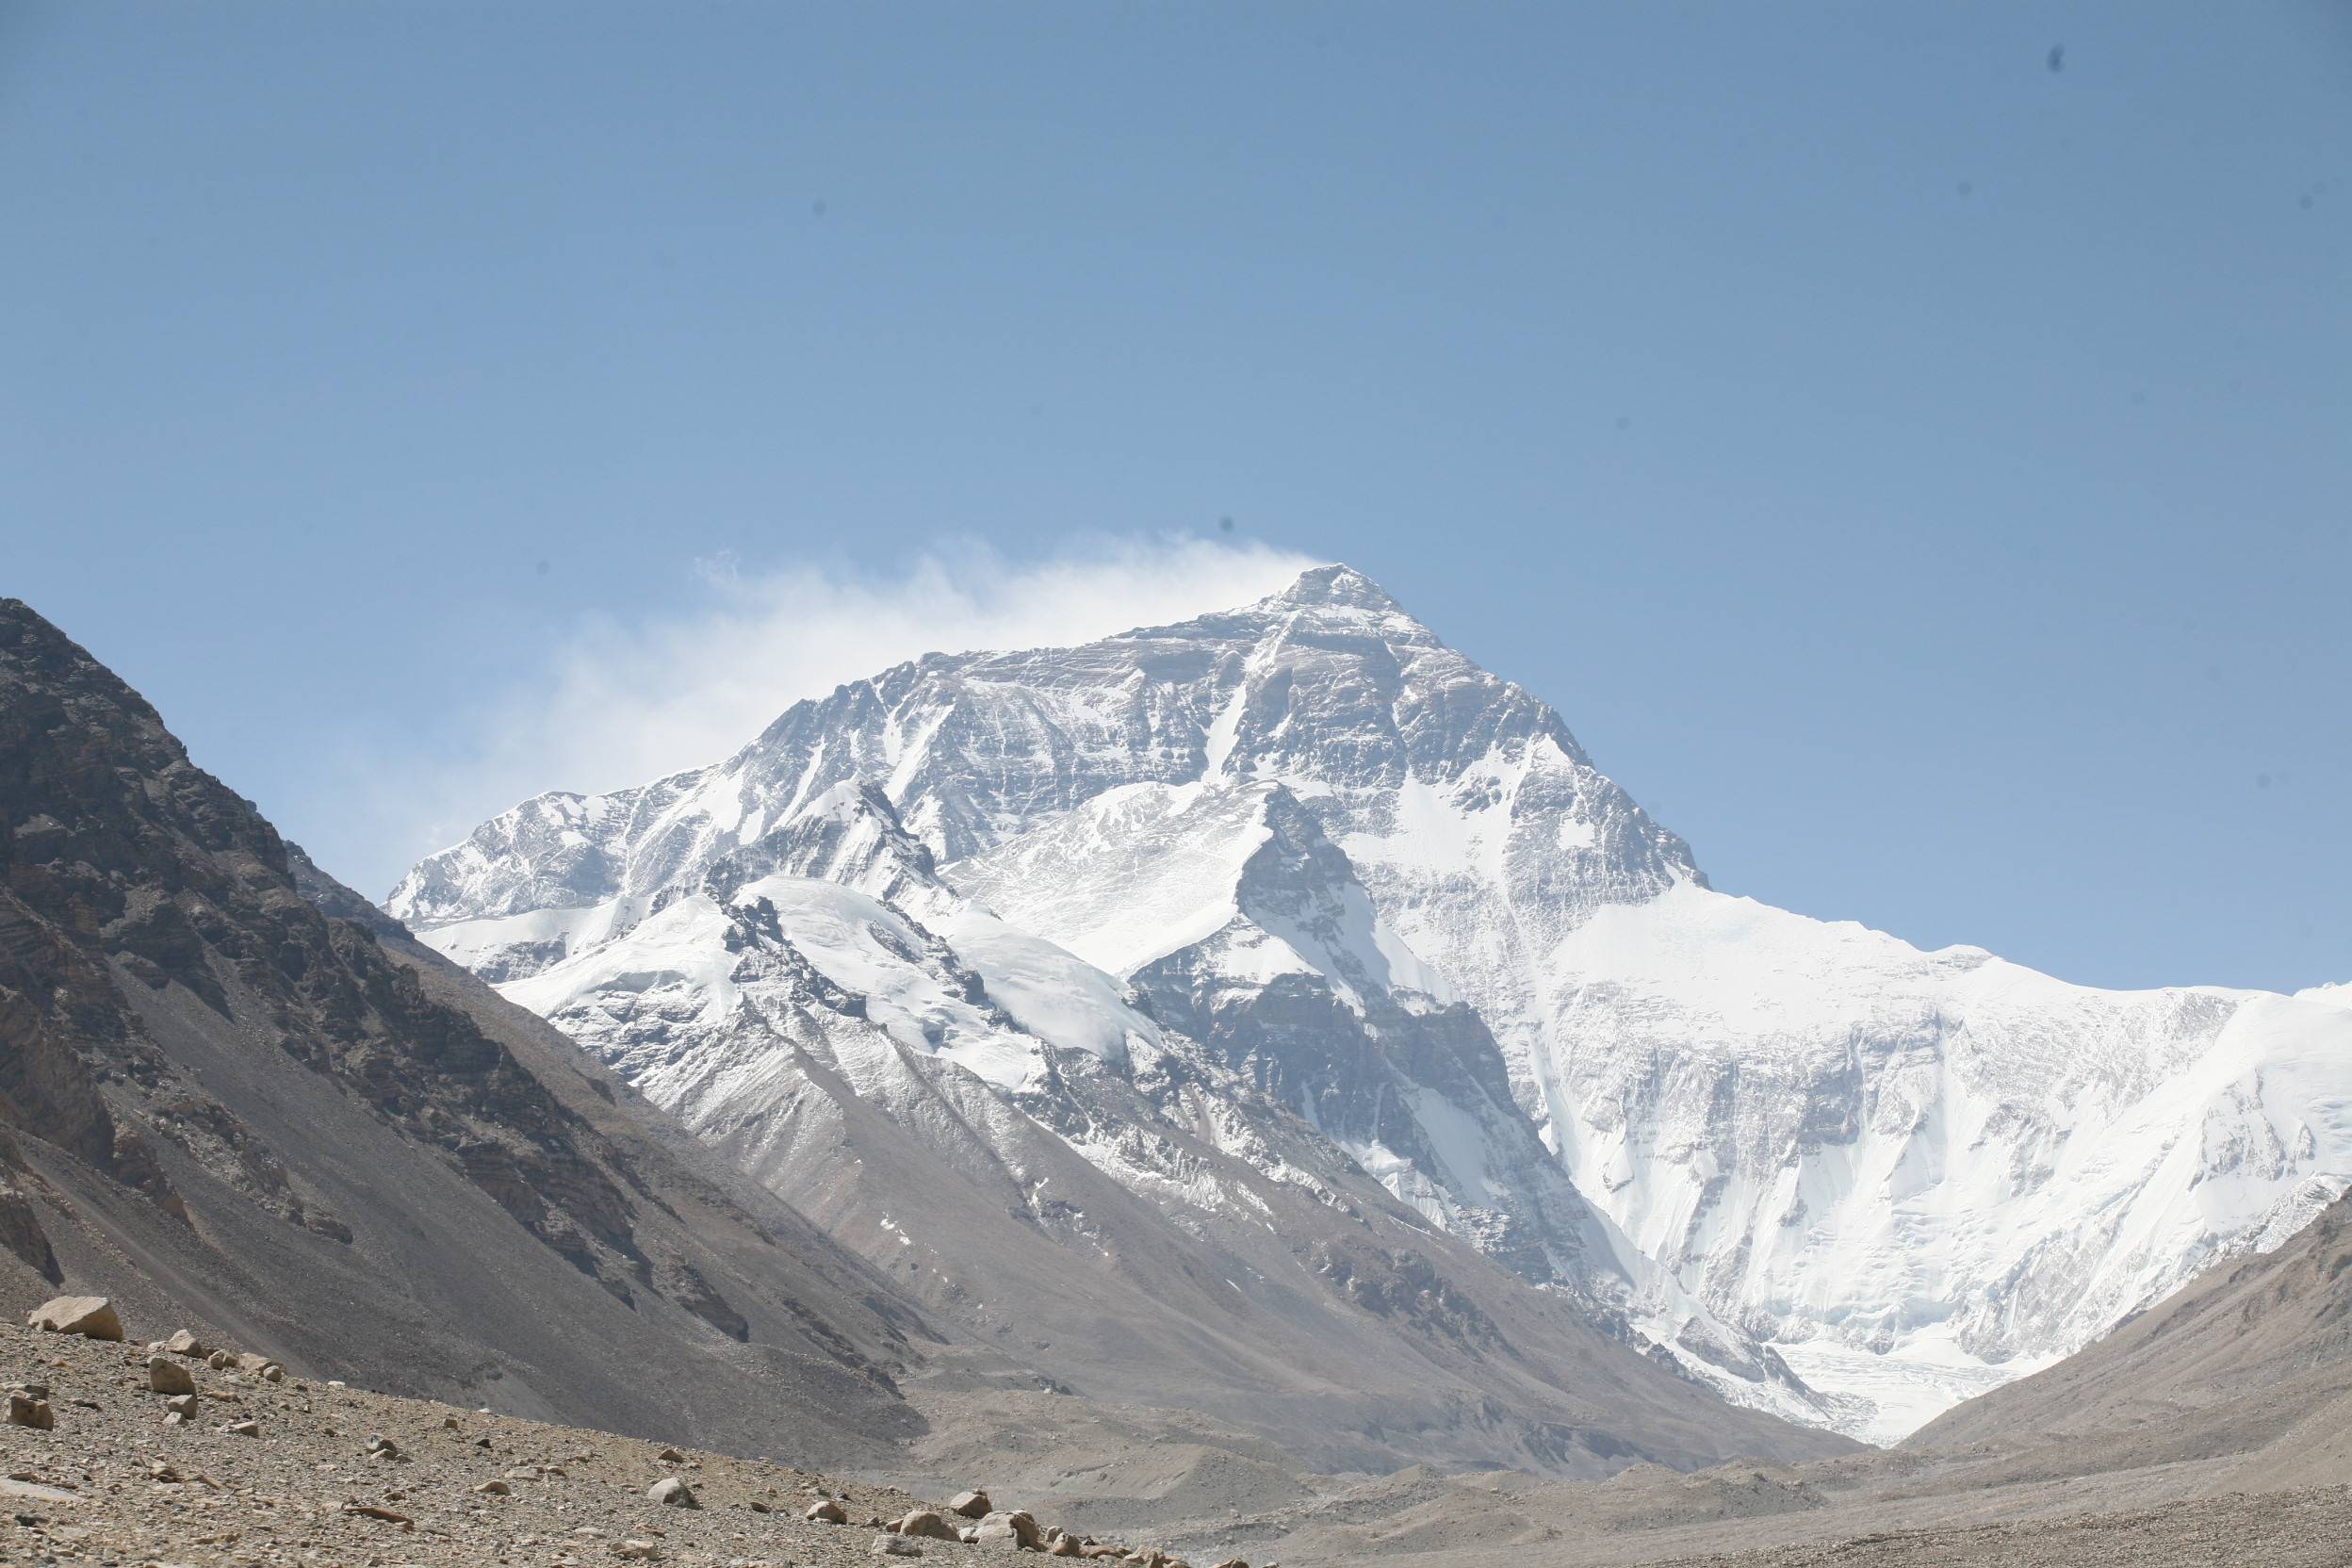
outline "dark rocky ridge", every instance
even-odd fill
[[[192,763],[150,706],[21,601],[0,599],[0,1303],[18,1311],[62,1281],[118,1296],[141,1322],[191,1322],[323,1376],[596,1426],[811,1458],[874,1456],[921,1425],[892,1385],[920,1321],[876,1277],[776,1200],[728,1171],[554,1031],[424,948],[285,842],[253,807]]]

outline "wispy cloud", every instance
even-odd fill
[[[1248,602],[1279,589],[1313,560],[1262,545],[1181,536],[1104,541],[1041,561],[1011,562],[982,546],[939,547],[894,573],[851,574],[818,567],[751,570],[724,556],[695,562],[696,599],[690,611],[657,620],[588,613],[539,669],[525,671],[471,711],[453,717],[461,737],[452,761],[365,760],[360,771],[375,802],[372,843],[315,845],[323,859],[380,895],[412,860],[462,837],[482,819],[530,795],[553,789],[604,792],[717,760],[749,740],[792,703],[926,652],[1059,645]]]

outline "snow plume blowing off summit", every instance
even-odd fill
[[[464,832],[486,813],[557,783],[573,790],[605,791],[723,757],[775,716],[778,702],[819,694],[919,653],[1091,640],[1152,617],[1173,617],[1276,591],[1313,562],[1260,543],[1175,536],[1109,538],[1039,560],[1012,562],[982,545],[945,545],[914,557],[894,573],[868,575],[817,564],[752,571],[724,553],[695,561],[677,606],[627,623],[596,616],[551,644],[538,666],[511,672],[461,706],[446,741],[404,736],[397,746],[353,739],[341,793],[369,803],[367,810],[299,825],[317,855],[372,887],[391,884],[416,857]]]
[[[1434,1233],[1456,1238],[1736,1402],[1888,1442],[1964,1397],[2067,1355],[2225,1255],[2277,1245],[2352,1181],[2352,1011],[2324,999],[2194,987],[2124,993],[2074,987],[1968,947],[1928,953],[1856,924],[1821,922],[1710,890],[1690,850],[1598,770],[1551,707],[1460,656],[1362,574],[1324,565],[1240,608],[1052,650],[924,655],[792,706],[727,760],[615,794],[535,796],[410,872],[390,906],[429,941],[570,1032],[813,1213],[827,1207],[808,1146],[865,1115],[916,1117],[876,1053],[906,1053],[933,1086],[956,1083],[966,1130],[1012,1166],[1041,1160],[1037,1140],[1169,1215],[1236,1205],[1260,1178],[1313,1192],[1317,1162],[1369,1177]],[[1245,1181],[1208,1157],[1170,1161],[1141,1121],[1179,1106]],[[1094,1075],[1123,1086],[1075,1107],[1068,1084]],[[833,1107],[823,1126],[804,1110],[821,1081]],[[872,1222],[841,1201],[836,1233]]]

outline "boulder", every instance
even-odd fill
[[[992,1511],[980,1520],[976,1544],[1010,1550],[1036,1549],[1041,1541],[1038,1529],[1033,1517],[1024,1511]]]
[[[499,1479],[490,1479],[476,1484],[471,1490],[477,1494],[495,1495],[511,1495],[512,1488],[506,1481]]]
[[[228,1433],[242,1436],[257,1437],[260,1433],[260,1427],[256,1421],[247,1419],[230,1423],[222,1429]]]
[[[677,1477],[668,1477],[655,1482],[647,1489],[646,1497],[662,1506],[683,1509],[700,1509],[699,1501],[686,1481]]]
[[[808,1521],[841,1525],[847,1524],[847,1512],[839,1501],[831,1499],[825,1499],[809,1506],[805,1511],[804,1517]]]
[[[202,1360],[211,1355],[212,1348],[189,1331],[184,1329],[176,1331],[163,1342],[165,1349],[173,1354]]]
[[[923,1555],[923,1549],[911,1541],[898,1534],[883,1533],[874,1538],[870,1550],[874,1555],[903,1557],[917,1557]]]
[[[41,1430],[54,1430],[55,1421],[53,1410],[47,1401],[22,1392],[10,1392],[7,1397],[6,1423]]]
[[[193,1393],[174,1396],[167,1400],[167,1410],[172,1414],[184,1419],[193,1419],[201,1413],[201,1403]]]
[[[975,1489],[963,1492],[953,1499],[949,1506],[954,1513],[968,1518],[978,1519],[992,1511],[992,1505],[987,1491]]]
[[[904,1515],[894,1526],[896,1532],[903,1536],[958,1542],[960,1538],[956,1528],[947,1524],[939,1512],[928,1509],[916,1509]]]
[[[46,1331],[75,1334],[97,1340],[122,1342],[125,1337],[119,1316],[107,1298],[97,1297],[61,1297],[51,1299],[27,1316],[27,1326]]]
[[[235,1364],[235,1358],[226,1350],[215,1350],[204,1359],[207,1366],[215,1370],[226,1370]],[[330,1382],[330,1387],[340,1386]]]
[[[149,1357],[146,1364],[151,1392],[167,1396],[189,1396],[195,1393],[195,1381],[188,1367],[166,1355]]]

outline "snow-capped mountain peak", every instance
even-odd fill
[[[1676,1313],[1748,1376],[1772,1344],[1856,1430],[1892,1437],[1961,1396],[2068,1352],[2221,1255],[2278,1235],[2352,1180],[2352,1012],[2324,1003],[2196,988],[2127,994],[2078,988],[1968,948],[1929,954],[1857,925],[1821,923],[1710,890],[1689,849],[1598,770],[1547,704],[1462,657],[1360,572],[1330,565],[1253,604],[1063,649],[925,656],[792,708],[725,762],[606,797],[546,796],[501,815],[403,880],[392,908],[440,946],[510,986],[582,952],[620,943],[667,902],[730,877],[781,874],[851,885],[958,947],[982,921],[1066,962],[1092,1038],[1140,1038],[1120,1007],[1169,1033],[1147,1049],[1187,1051],[1271,1092],[1431,1221],[1473,1236],[1526,1274],[1607,1294],[1665,1341]]]
[[[1434,635],[1412,620],[1401,605],[1367,576],[1345,564],[1333,564],[1308,569],[1284,589],[1266,601],[1305,607],[1328,607],[1367,611],[1380,616],[1408,623],[1412,633],[1434,641]]]

